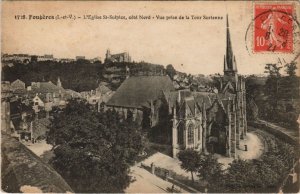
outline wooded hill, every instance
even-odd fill
[[[92,63],[87,60],[79,60],[72,62],[66,62],[46,61],[23,63],[17,62],[13,62],[13,66],[4,66],[2,69],[2,81],[8,81],[12,82],[18,79],[22,80],[27,86],[31,84],[31,82],[51,81],[56,84],[58,76],[61,80],[64,88],[74,90],[78,92],[91,90],[96,88],[101,81],[105,81],[110,83],[112,89],[116,89],[126,77],[126,72],[128,72],[132,75],[153,75],[164,74],[165,70],[164,66],[144,62],[134,63],[136,62],[128,63],[102,63],[99,61]]]

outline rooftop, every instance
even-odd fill
[[[134,76],[136,77],[131,77],[125,80],[112,97],[107,104],[109,106],[128,107],[137,108],[141,108],[144,106],[148,107],[151,100],[157,99],[159,95],[163,92],[175,90],[172,82],[168,76]]]
[[[1,148],[2,152],[2,173],[1,171],[2,187],[3,191],[8,192],[19,193],[25,186],[30,187],[43,192],[48,193],[58,193],[73,192],[69,185],[65,181],[54,169],[47,164],[41,161],[39,157],[37,156],[22,144],[15,139],[6,134],[2,132],[2,144]]]

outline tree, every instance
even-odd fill
[[[139,153],[143,150],[142,137],[140,131],[136,123],[131,120],[124,120],[120,119],[119,114],[115,111],[109,111],[100,113],[92,111],[90,107],[83,101],[71,100],[68,104],[65,110],[54,114],[51,124],[47,142],[54,146],[54,157],[52,161],[53,167],[60,173],[73,189],[76,192],[113,192],[117,193],[121,192],[130,184],[129,165],[133,164]]]
[[[198,176],[202,178],[208,182],[208,185],[209,191],[213,191],[212,188],[213,190],[214,185],[218,185],[221,180],[223,175],[222,166],[212,154],[207,155],[201,154],[200,159],[199,167],[197,173],[198,171]]]
[[[200,166],[201,158],[200,159],[200,154],[196,151],[192,149],[185,149],[187,150],[180,151],[178,155],[178,159],[181,161],[181,166],[185,171],[190,172],[192,177],[192,181],[194,182],[194,178],[193,173],[197,171]]]
[[[25,65],[24,63],[18,62],[13,62],[14,66],[4,66],[2,73],[2,80],[10,81],[14,81],[17,79],[24,81],[26,85],[30,85],[31,82],[46,81],[51,81],[55,84],[59,76],[63,82],[63,87],[66,88],[78,91],[78,92],[83,91],[95,89],[97,86],[97,80],[99,79],[104,80],[103,75],[103,66],[100,62],[92,63],[89,61],[79,61],[69,62],[43,61],[35,61],[34,60]],[[73,70],[76,69],[76,71]]]
[[[176,70],[174,68],[172,64],[170,64],[166,66],[166,72],[168,76],[169,76],[172,80],[175,74],[176,76]]]
[[[222,188],[223,192],[241,192],[245,193],[262,192],[266,193],[271,192],[276,192],[279,184],[280,184],[282,177],[284,177],[286,172],[284,164],[280,159],[272,154],[268,154],[257,160],[241,160],[239,159],[232,162],[227,170],[227,172],[224,176],[224,180],[223,185],[219,188]]]
[[[292,77],[296,75],[297,63],[296,62],[293,62],[289,63],[285,65],[286,69],[285,70],[288,75]]]
[[[270,77],[279,77],[281,76],[280,71],[280,70],[282,67],[283,66],[278,66],[278,64],[266,64],[265,69],[265,71],[264,72],[268,74],[269,74]]]
[[[265,69],[265,73],[269,73],[267,81],[266,79],[265,90],[265,94],[266,94],[268,99],[267,102],[268,103],[269,103],[272,108],[270,110],[267,105],[266,107],[267,115],[268,118],[276,118],[276,114],[274,114],[276,111],[278,103],[279,95],[279,86],[280,76],[281,78],[280,70],[282,67],[277,64],[266,64]]]

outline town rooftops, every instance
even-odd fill
[[[60,93],[64,92],[64,89],[63,88],[58,86],[54,84],[50,81],[48,82],[32,82],[31,85],[31,92],[34,93]]]
[[[99,85],[96,89],[96,91],[102,94],[105,94],[112,91],[105,85],[100,85],[99,83]]]
[[[141,108],[150,104],[151,100],[157,99],[163,92],[175,90],[172,82],[168,76],[134,76],[136,77],[131,77],[125,80],[121,85],[116,92],[112,97],[106,104],[108,106],[124,107],[131,108]]]

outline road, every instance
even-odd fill
[[[257,122],[257,123],[266,125],[266,126],[271,128],[277,132],[283,133],[284,134],[296,142],[300,143],[299,142],[299,131],[288,129],[278,126],[270,122],[258,119]]]

